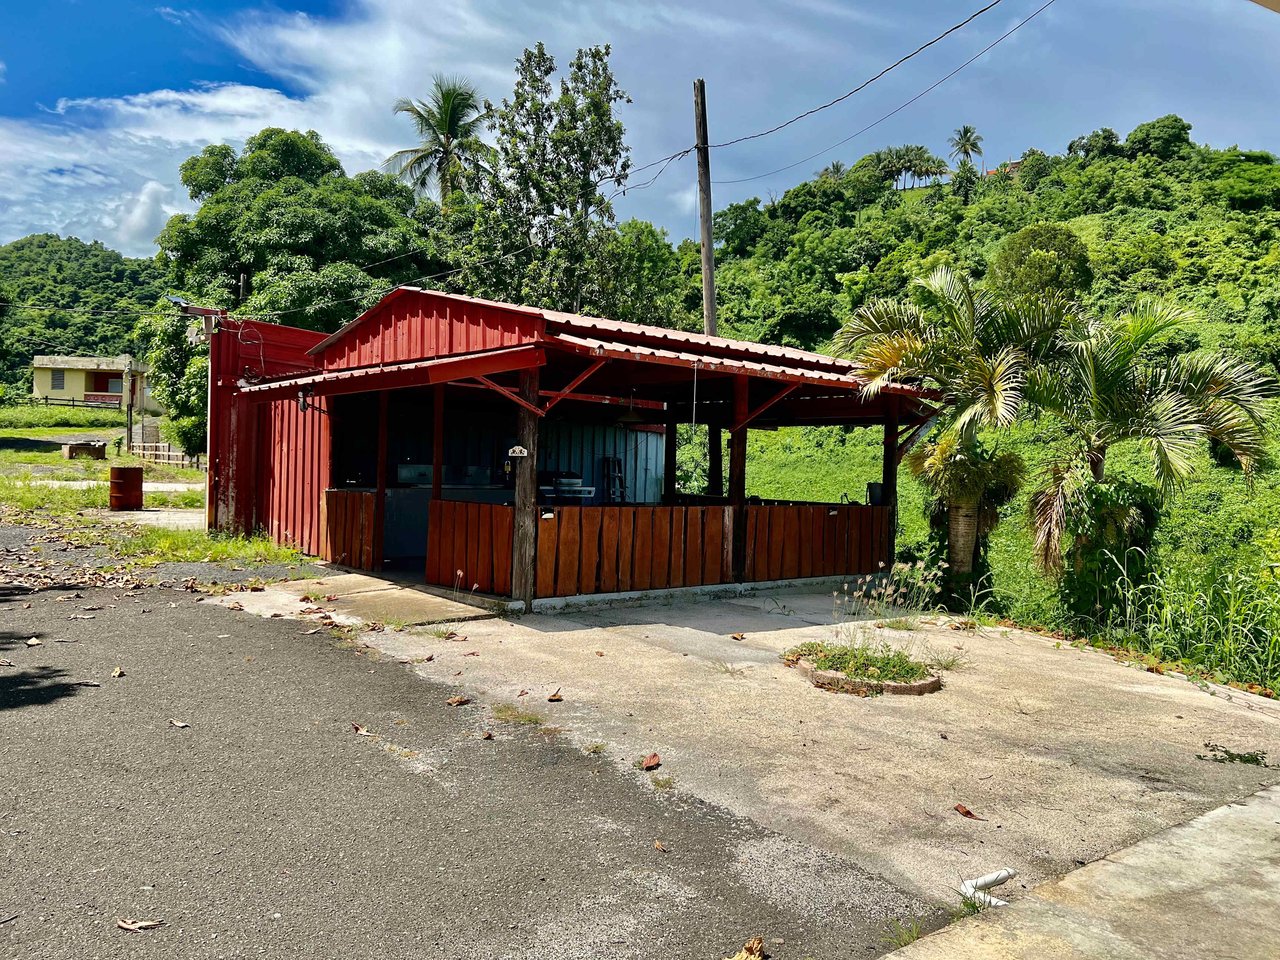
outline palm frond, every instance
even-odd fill
[[[1038,486],[1032,493],[1030,500],[1030,517],[1033,530],[1033,556],[1037,565],[1050,576],[1060,575],[1063,568],[1062,540],[1067,532],[1069,514],[1080,507],[1086,471],[1078,457],[1055,460],[1046,466]]]

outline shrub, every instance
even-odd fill
[[[814,641],[803,643],[785,652],[782,656],[784,662],[793,663],[806,659],[818,669],[840,672],[851,678],[884,682],[910,683],[930,677],[929,667],[925,663],[912,659],[907,653],[893,648],[886,643],[874,643],[863,639],[847,644],[830,644]]]

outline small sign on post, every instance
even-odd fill
[[[524,457],[528,457],[528,450],[522,446],[516,445],[509,449],[508,456],[513,458]]]

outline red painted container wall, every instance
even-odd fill
[[[426,359],[508,347],[537,341],[543,322],[539,316],[468,300],[458,300],[406,289],[390,296],[387,301],[373,308],[343,336],[328,347],[316,358],[325,369],[343,369]]]
[[[249,533],[262,528],[278,541],[318,555],[321,551],[320,497],[329,479],[329,430],[322,403],[303,413],[295,401],[254,402],[240,393],[237,382],[313,371],[315,361],[305,352],[325,338],[321,333],[271,324],[223,319],[211,340],[208,473],[208,526],[212,529]]]

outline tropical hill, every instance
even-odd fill
[[[0,305],[0,355],[0,384],[22,384],[28,376],[32,355],[56,353],[116,355],[137,349],[133,335],[139,311],[152,308],[165,289],[165,273],[154,261],[127,258],[97,241],[86,243],[74,237],[63,238],[54,234],[36,234],[0,246]]]

